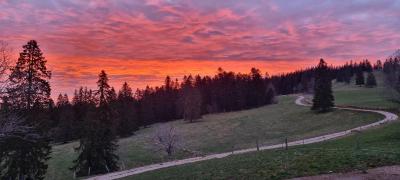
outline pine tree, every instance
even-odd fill
[[[10,86],[7,91],[9,96],[10,100],[13,100],[12,104],[14,108],[19,109],[24,109],[29,110],[33,108],[34,104],[44,105],[49,103],[50,97],[50,90],[51,92],[49,81],[51,77],[51,72],[47,70],[46,65],[46,60],[43,55],[36,41],[31,39],[27,44],[23,46],[23,52],[20,53],[20,56],[16,64],[16,66],[11,69],[11,73],[9,78],[10,82]]]
[[[330,110],[334,105],[334,98],[332,94],[332,85],[331,78],[330,76],[328,67],[326,63],[322,58],[320,62],[315,71],[314,95],[312,109],[313,110],[320,112],[326,112]]]
[[[80,140],[80,146],[75,150],[79,152],[78,158],[74,162],[74,166],[70,169],[75,170],[78,176],[81,176],[109,172],[118,170],[118,164],[117,166],[118,157],[115,153],[118,147],[112,126],[113,115],[114,115],[110,106],[110,102],[114,97],[115,91],[109,86],[107,74],[103,70],[99,75],[99,79],[97,83],[98,89],[95,94],[98,96],[98,107],[90,110],[86,117],[86,126],[83,136]]]
[[[60,93],[57,99],[57,103],[56,106],[58,107],[62,107],[68,105],[70,105],[69,99],[67,94],[62,95],[61,93]]]
[[[275,89],[273,85],[271,84],[273,83],[268,83],[266,93],[266,98],[265,102],[266,104],[270,104],[277,103],[277,101]]]
[[[369,72],[367,76],[366,85],[366,87],[375,87],[377,84],[376,79],[373,73],[371,72]]]
[[[106,107],[109,102],[112,98],[113,93],[111,88],[108,83],[109,80],[107,75],[104,70],[102,70],[99,75],[99,79],[97,82],[98,89],[95,94],[96,95],[98,99],[99,107]]]
[[[183,91],[183,116],[184,120],[191,122],[192,122],[197,119],[200,119],[201,117],[201,104],[202,106],[201,97],[201,93],[198,88],[192,87],[186,87]]]
[[[133,96],[133,94],[132,90],[129,85],[125,82],[118,93],[118,103],[117,107],[118,115],[118,122],[117,131],[119,135],[123,137],[127,136],[132,135],[133,131],[137,130],[138,128],[138,117],[137,113],[136,102]]]
[[[54,116],[57,126],[52,130],[54,131],[53,136],[54,140],[58,142],[64,142],[64,143],[74,139],[78,137],[79,134],[76,129],[80,126],[75,122],[75,116],[72,105],[69,101],[67,94],[61,95],[63,94],[59,94],[57,101],[56,107],[53,113],[55,114]]]
[[[9,77],[9,86],[7,89],[7,103],[9,106],[8,116],[15,116],[19,118],[15,120],[23,119],[19,123],[24,127],[30,127],[29,130],[19,132],[19,137],[25,137],[29,138],[19,138],[9,141],[4,141],[0,142],[0,147],[7,147],[5,155],[0,157],[1,171],[0,169],[1,177],[5,179],[23,179],[28,178],[43,179],[47,168],[46,162],[49,157],[50,150],[49,139],[44,136],[44,127],[48,126],[47,120],[49,119],[46,112],[51,102],[50,95],[50,87],[49,80],[51,77],[51,72],[46,69],[46,61],[36,41],[32,40],[23,46],[23,51],[21,52],[15,67],[11,68],[11,73]]]
[[[376,64],[374,65],[374,69],[377,70],[382,70],[383,68],[381,60],[377,60]]]
[[[363,71],[359,70],[356,72],[356,85],[357,85],[361,86],[365,84],[365,81]]]
[[[266,94],[266,86],[261,74],[260,70],[255,68],[251,68],[251,72],[250,75],[251,79],[250,84],[251,92],[250,90],[251,95],[250,96],[251,98],[250,103],[252,107],[258,107],[265,104]]]

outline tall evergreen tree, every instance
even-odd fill
[[[375,66],[374,64],[374,69],[377,70],[382,70],[383,66],[381,60],[377,60]]]
[[[19,137],[28,137],[34,135],[33,139],[29,138],[18,138],[12,141],[4,141],[0,142],[0,147],[6,147],[5,152],[5,156],[1,156],[0,160],[1,168],[0,173],[2,178],[7,179],[24,179],[28,178],[43,179],[47,168],[46,162],[49,156],[50,151],[49,140],[43,134],[43,127],[45,127],[48,119],[47,112],[51,101],[50,96],[50,87],[49,80],[51,77],[51,72],[46,69],[46,61],[36,41],[32,40],[23,46],[23,51],[21,52],[15,67],[11,68],[11,73],[9,77],[9,86],[7,89],[7,103],[10,109],[7,116],[15,116],[19,118],[14,121],[20,121],[21,126],[30,127],[28,131],[20,131]],[[1,148],[0,151],[5,150]]]
[[[98,106],[101,107],[107,107],[107,105],[112,98],[113,94],[111,87],[108,83],[109,80],[107,75],[104,70],[102,70],[99,75],[99,78],[97,82],[98,89],[95,94],[98,98]]]
[[[325,112],[330,110],[334,105],[334,98],[332,94],[332,84],[327,63],[322,59],[320,59],[320,61],[315,71],[315,76],[314,93],[313,104],[311,109],[320,112]]]
[[[201,93],[198,88],[192,87],[185,87],[185,89],[183,91],[183,98],[182,96],[183,104],[183,116],[184,120],[191,122],[192,122],[197,119],[200,119],[201,117],[201,106],[202,102],[201,101]]]
[[[50,102],[50,93],[51,89],[50,87],[49,80],[51,77],[51,72],[47,70],[46,63],[47,62],[42,53],[36,41],[31,39],[27,44],[23,46],[23,51],[21,52],[15,67],[11,68],[11,73],[9,78],[10,82],[10,86],[7,90],[9,98],[12,102],[13,108],[17,110],[23,110],[28,113],[33,107],[35,105],[40,105],[43,107]]]
[[[113,98],[115,93],[109,85],[107,75],[104,70],[99,75],[99,80],[97,81],[98,89],[95,94],[98,96],[98,108],[90,110],[86,117],[86,127],[83,136],[80,140],[80,145],[76,149],[79,153],[78,158],[74,161],[74,165],[72,168],[78,176],[80,176],[109,172],[118,170],[118,164],[117,166],[118,157],[115,153],[118,147],[112,126],[113,114],[112,110],[110,107],[110,103]]]
[[[266,86],[261,74],[260,70],[255,68],[251,68],[250,76],[251,78],[250,84],[250,88],[253,89],[249,92],[250,94],[250,106],[252,106],[257,107],[265,104],[266,93],[267,91]]]
[[[54,118],[56,126],[53,130],[53,135],[54,141],[59,142],[66,142],[74,139],[78,137],[79,134],[76,129],[79,127],[74,118],[75,118],[73,108],[71,104],[67,95],[67,94],[62,95],[60,93],[57,99],[57,103],[54,111],[52,112],[55,114],[53,118]]]
[[[135,98],[134,99],[132,90],[129,85],[125,82],[122,86],[118,94],[118,102],[117,106],[118,122],[117,131],[119,135],[123,137],[131,135],[134,131],[138,129],[138,115]]]
[[[357,85],[361,86],[365,84],[365,80],[364,75],[362,70],[358,70],[356,73],[356,85]]]
[[[375,87],[377,84],[376,79],[373,73],[371,72],[369,72],[367,76],[366,85],[366,87]]]
[[[351,79],[352,75],[351,74],[351,70],[349,68],[345,68],[343,72],[343,76],[344,78],[343,79],[346,84],[350,84]]]

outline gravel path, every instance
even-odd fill
[[[240,154],[257,151],[257,148],[248,148],[250,149],[237,150],[237,151],[215,154],[185,159],[172,161],[168,162],[155,164],[144,166],[122,171],[110,173],[89,178],[87,180],[102,180],[117,179],[133,175],[155,170],[185,164],[203,161],[212,159],[223,158],[233,154]],[[288,146],[294,146],[315,143],[348,135],[355,131],[360,131],[392,121],[396,120],[398,117],[397,115],[389,112],[378,110],[370,110],[354,108],[348,108],[334,107],[340,109],[358,111],[379,113],[385,116],[385,118],[377,122],[348,130],[326,135],[324,135],[306,139],[290,142],[288,142]],[[258,149],[263,150],[281,148],[286,145],[284,143],[280,144],[266,146],[262,146]],[[295,102],[297,105],[306,106],[311,106],[306,102],[306,98],[303,96],[299,96]]]

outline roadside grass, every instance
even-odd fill
[[[187,149],[205,154],[224,152],[239,149],[256,147],[256,139],[259,140],[260,145],[268,145],[282,143],[286,137],[290,141],[302,139],[335,132],[348,129],[373,122],[382,119],[382,115],[371,113],[367,113],[339,110],[323,114],[316,114],[310,111],[308,107],[299,106],[294,104],[295,96],[280,96],[278,104],[271,105],[249,110],[225,113],[205,115],[200,121],[193,123],[188,123],[181,120],[173,121],[167,123],[174,126],[181,138],[183,146]],[[183,159],[194,155],[187,152],[177,152],[173,157],[166,157],[165,154],[152,145],[152,139],[157,128],[160,124],[155,124],[148,128],[140,130],[133,136],[119,140],[119,145],[118,154],[120,158],[121,167],[126,169],[177,159]],[[68,169],[77,155],[74,151],[74,147],[78,146],[78,142],[74,142],[53,147],[52,158],[48,161],[49,165],[48,171],[46,175],[46,179],[73,179],[73,172]]]
[[[385,80],[383,72],[379,71],[374,71],[374,75],[376,76],[377,83],[377,87],[371,88],[367,88],[363,86],[356,86],[354,80],[354,76],[351,80],[350,84],[341,83],[333,82],[333,89],[335,100],[335,104],[341,106],[354,106],[364,108],[383,109],[393,111],[399,111],[399,103],[392,100],[393,99],[398,99],[399,95],[396,91],[389,87],[385,84]]]
[[[345,172],[353,170],[363,170],[379,166],[400,164],[400,122],[393,122],[382,127],[361,132],[355,135],[336,140],[290,148],[287,150],[280,149],[276,150],[263,151],[238,155],[233,155],[226,158],[212,160],[162,169],[141,174],[124,178],[125,180],[134,179],[234,179],[283,179],[303,176],[307,176],[337,172]]]

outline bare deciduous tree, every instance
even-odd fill
[[[11,62],[11,56],[12,50],[9,46],[8,43],[2,40],[0,40],[0,93],[3,94],[6,86],[7,85],[8,77],[7,73],[10,67],[9,66]]]
[[[157,129],[155,134],[154,137],[154,141],[155,145],[160,149],[157,150],[162,151],[164,151],[169,156],[171,156],[175,151],[181,147],[181,139],[180,137],[173,126],[171,125],[160,125]]]

